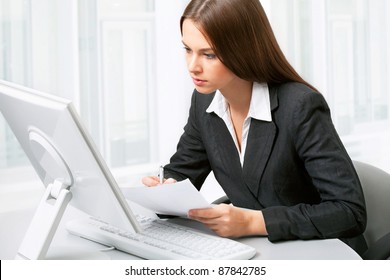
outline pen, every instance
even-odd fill
[[[164,167],[162,166],[160,166],[159,171],[159,176],[160,184],[163,184],[164,180]]]

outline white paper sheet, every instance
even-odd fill
[[[190,209],[203,208],[210,208],[211,206],[195,187],[191,183],[188,179],[183,181],[172,184],[161,185],[154,187],[140,187],[122,188],[122,191],[126,199],[130,200],[159,214],[163,214],[187,217],[187,214]]]

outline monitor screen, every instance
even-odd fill
[[[82,123],[71,101],[6,82],[0,80],[0,110],[25,152],[43,183],[46,187],[56,180],[65,182],[72,194],[70,204],[88,214],[125,230],[140,232],[140,227],[113,177]]]

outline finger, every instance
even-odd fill
[[[229,228],[225,225],[218,222],[217,223],[217,219],[208,219],[203,222],[202,223],[208,228],[213,231],[218,235],[224,237],[232,237],[234,236]]]
[[[148,176],[143,178],[142,179],[142,183],[146,186],[150,186],[148,187],[155,186],[156,186],[160,184],[159,179],[157,176]]]
[[[167,178],[169,179],[164,180],[164,184],[172,184],[178,182],[176,180],[172,178]]]
[[[197,220],[202,219],[202,220],[211,219],[215,219],[220,217],[221,215],[221,214],[217,209],[213,208],[204,208],[202,209],[190,209],[188,213],[188,215],[189,217]]]
[[[228,206],[224,204],[222,205],[216,205],[208,208],[196,209],[192,209],[190,210],[190,214],[195,216],[197,217],[213,219],[221,217],[229,212],[229,207],[226,207]]]
[[[216,219],[199,218],[198,218],[193,218],[193,220],[195,220],[205,225],[210,228],[214,229],[214,227],[218,227],[220,223],[219,224],[218,218]]]

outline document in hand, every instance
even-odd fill
[[[188,179],[183,181],[172,184],[168,184],[151,187],[140,187],[122,188],[122,191],[126,199],[130,200],[140,205],[153,211],[158,214],[163,214],[187,217],[187,214],[190,209],[209,208],[212,206],[205,199],[197,189],[196,189]]]

